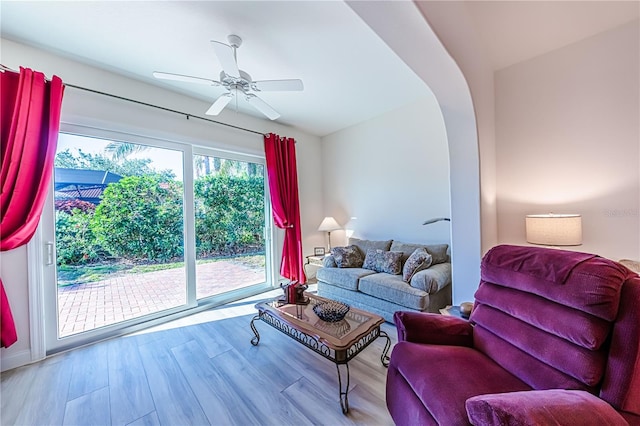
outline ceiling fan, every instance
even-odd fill
[[[277,119],[281,115],[253,92],[266,91],[303,91],[303,82],[299,79],[269,80],[253,81],[248,73],[238,68],[236,51],[242,43],[242,39],[236,35],[229,35],[227,39],[229,44],[211,40],[213,47],[222,67],[220,74],[220,81],[210,79],[163,72],[153,72],[154,78],[224,87],[228,91],[218,97],[206,112],[207,115],[218,115],[234,97],[244,96],[247,102],[271,120]]]

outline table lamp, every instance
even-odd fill
[[[341,227],[333,217],[325,217],[321,223],[318,229],[318,231],[328,232],[328,240],[329,244],[328,247],[329,251],[331,250],[331,246],[330,235],[331,231],[337,230],[341,228]]]
[[[526,238],[527,242],[538,245],[555,246],[576,246],[582,244],[582,226],[581,215],[577,214],[551,214],[531,215],[526,215]]]

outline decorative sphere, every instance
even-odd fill
[[[471,302],[462,302],[460,305],[460,313],[466,316],[470,315],[471,312],[473,308],[473,303]]]

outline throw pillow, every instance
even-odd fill
[[[352,245],[344,247],[335,247],[331,249],[331,253],[338,268],[358,268],[362,266],[363,262],[362,254],[356,245]]]
[[[429,254],[425,248],[417,248],[409,257],[405,263],[402,272],[403,276],[403,280],[408,283],[410,281],[414,274],[421,270],[429,268],[431,265],[433,260],[431,254]]]
[[[605,425],[612,426],[628,424],[616,410],[606,402],[591,394],[584,391],[551,389],[550,390],[509,392],[498,394],[487,394],[475,396],[466,400],[465,405],[469,421],[475,425],[497,426],[508,425],[528,426],[549,425]]]
[[[402,253],[398,252],[368,249],[362,268],[380,272],[385,272],[390,274],[397,275],[401,273],[401,263]]]
[[[418,248],[425,248],[428,253],[432,255],[432,265],[449,262],[447,252],[448,248],[448,244],[429,244],[407,243],[395,240],[394,240],[389,250],[394,251],[400,251],[404,253],[403,259],[404,261]]]
[[[381,241],[360,239],[351,237],[348,242],[348,245],[356,245],[361,251],[363,259],[368,251],[368,250],[372,249],[385,251],[389,251],[392,244],[392,240],[387,240]]]

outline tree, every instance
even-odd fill
[[[111,142],[104,149],[105,153],[110,153],[112,158],[116,161],[123,160],[127,159],[130,155],[147,150],[149,147],[144,145],[122,142]]]
[[[103,170],[112,172],[122,176],[141,176],[151,174],[161,174],[166,179],[175,179],[175,174],[170,170],[156,171],[151,165],[152,159],[131,159],[115,160],[102,154],[96,154],[86,153],[79,149],[77,156],[67,149],[56,154],[54,163],[55,167],[60,167],[78,169]]]
[[[148,176],[129,176],[107,187],[91,221],[91,227],[100,243],[118,256],[135,261],[141,260],[155,262],[162,262],[183,257],[183,228],[182,183],[166,179],[160,175],[150,175]]]

